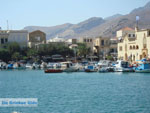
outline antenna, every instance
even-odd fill
[[[9,26],[8,21],[7,19],[7,30],[9,30]]]
[[[139,19],[140,19],[139,16],[136,16],[136,26],[138,29]]]

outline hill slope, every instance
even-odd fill
[[[69,23],[61,25],[50,27],[31,26],[30,26],[23,28],[30,31],[29,32],[34,30],[38,30],[38,29],[45,32],[47,35],[47,39],[52,38],[58,36],[64,38],[77,38],[85,36],[89,36],[94,37],[98,36],[113,37],[115,36],[116,31],[122,28],[127,26],[133,28],[134,28],[136,21],[135,19],[137,14],[140,18],[139,25],[140,28],[150,28],[150,2],[143,7],[142,7],[135,9],[130,13],[126,15],[123,15],[117,14],[107,18],[103,19],[99,17],[94,17],[84,21],[77,24],[69,24]]]

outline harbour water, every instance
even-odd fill
[[[43,70],[16,70],[12,71],[8,70],[9,71],[0,71],[0,98],[38,98],[38,107],[0,107],[0,113],[10,113],[14,111],[25,113],[150,113],[150,74],[144,73],[87,73],[83,72],[67,73],[45,74]]]

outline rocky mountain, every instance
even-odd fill
[[[124,15],[119,14],[115,14],[115,15],[105,18],[105,20],[111,20],[122,16]]]
[[[107,18],[103,19],[99,17],[94,17],[84,21],[77,24],[69,24],[69,23],[61,25],[50,27],[31,26],[30,26],[23,28],[30,31],[39,30],[44,31],[47,35],[47,39],[52,38],[58,36],[64,38],[77,38],[86,36],[93,37],[99,36],[110,37],[114,37],[117,30],[118,30],[124,27],[129,27],[134,28],[136,23],[136,19],[135,19],[137,15],[140,17],[139,24],[139,28],[150,28],[150,2],[143,7],[142,7],[135,9],[130,13],[126,15],[123,15],[117,14]]]

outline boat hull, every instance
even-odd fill
[[[141,70],[135,70],[135,72],[140,73],[150,73],[150,69],[145,69]]]
[[[63,71],[64,70],[56,69],[47,69],[46,71],[45,69],[45,73],[62,73]]]
[[[129,68],[115,68],[114,71],[117,72],[134,72],[134,70]]]

